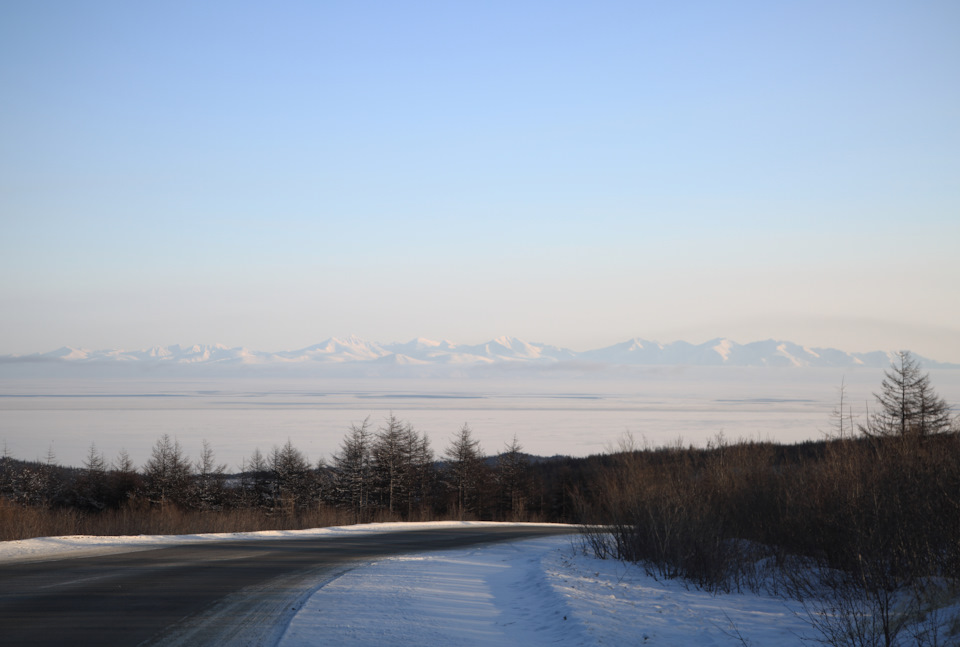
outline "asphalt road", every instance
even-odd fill
[[[397,554],[459,548],[480,543],[521,539],[574,531],[563,527],[511,526],[496,527],[425,529],[357,536],[245,541],[213,542],[118,554],[37,562],[0,564],[0,645],[102,646],[111,645],[274,645],[299,606],[320,585],[366,560]]]

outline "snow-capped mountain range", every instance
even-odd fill
[[[220,345],[168,346],[134,350],[88,350],[65,347],[42,354],[0,356],[0,367],[6,373],[29,367],[88,367],[102,369],[178,367],[184,369],[258,370],[315,369],[342,367],[389,370],[393,367],[442,367],[455,368],[520,366],[589,369],[608,366],[863,367],[888,367],[893,356],[893,352],[852,353],[830,348],[812,348],[786,341],[768,340],[742,344],[719,338],[700,344],[679,341],[667,344],[637,338],[603,348],[581,352],[540,343],[533,343],[510,337],[499,337],[480,345],[465,345],[419,338],[403,343],[379,344],[353,337],[331,339],[299,350],[267,352]],[[926,368],[960,367],[919,358]]]

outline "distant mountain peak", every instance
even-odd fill
[[[711,348],[726,361],[729,359],[733,345],[733,342],[727,339],[718,340],[718,343]]]
[[[254,367],[258,370],[328,370],[322,367],[378,366],[386,370],[419,370],[503,366],[556,367],[611,366],[739,366],[803,368],[808,367],[888,367],[893,356],[891,352],[852,353],[830,348],[814,348],[787,341],[770,339],[741,344],[726,338],[716,338],[701,344],[678,341],[666,344],[636,337],[604,348],[580,352],[541,343],[535,343],[504,335],[481,344],[467,345],[418,337],[404,343],[380,344],[351,335],[343,338],[331,337],[319,343],[294,351],[264,352],[216,344],[157,346],[139,350],[87,350],[65,346],[47,353],[22,356],[0,356],[0,374],[15,374],[19,367],[44,365],[54,372],[57,367],[72,367],[109,372],[112,367],[188,367],[194,371],[209,366],[228,372],[237,367]],[[918,358],[926,368],[956,368],[960,367]]]

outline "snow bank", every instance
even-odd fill
[[[583,556],[574,537],[552,537],[450,551],[400,556],[369,563],[322,584],[293,618],[279,644],[283,647],[308,647],[321,644],[354,645],[384,644],[489,646],[586,645],[803,645],[801,636],[811,637],[810,629],[798,604],[756,595],[715,595],[688,588],[677,581],[661,582],[647,576],[640,567]]]

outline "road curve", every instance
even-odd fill
[[[0,645],[18,645],[270,645],[275,643],[299,605],[319,584],[365,560],[397,554],[459,548],[471,545],[574,532],[573,526],[488,526],[421,529],[375,534],[339,535],[294,539],[211,542],[108,555],[37,562],[0,564]]]

